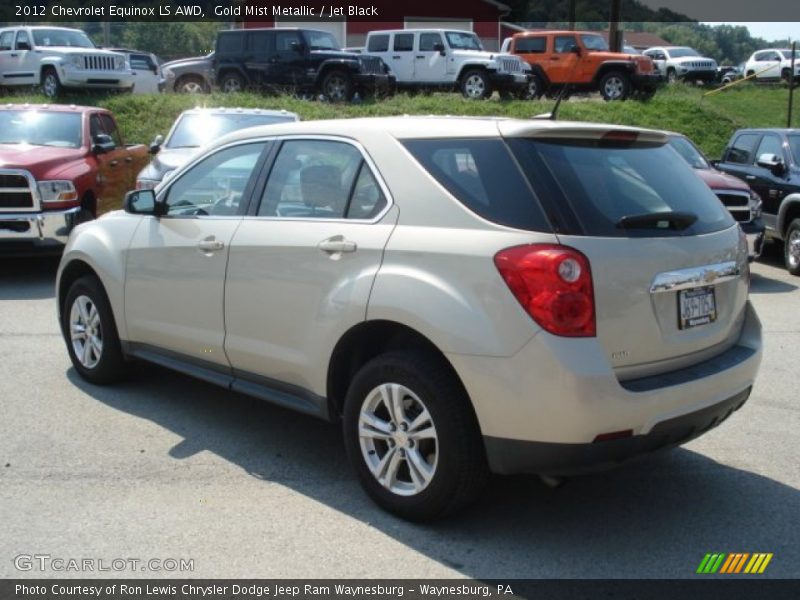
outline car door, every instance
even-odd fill
[[[364,320],[371,286],[380,265],[385,246],[397,220],[397,209],[392,207],[389,193],[369,158],[359,146],[348,140],[303,138],[283,140],[258,201],[243,220],[231,245],[225,293],[226,342],[224,348],[239,378],[261,377],[324,395],[328,359],[337,340],[353,326]]]
[[[663,51],[658,49],[648,50],[643,53],[645,56],[649,56],[652,60],[655,68],[657,72],[659,72],[664,78],[666,75],[666,64],[667,56]]]
[[[777,216],[780,204],[783,198],[789,191],[787,184],[785,172],[775,172],[758,164],[759,159],[765,155],[774,155],[780,158],[784,165],[788,165],[786,153],[783,147],[783,141],[778,134],[766,133],[761,138],[753,155],[751,172],[744,178],[751,187],[762,199],[763,218],[766,226],[774,230],[777,225]]]
[[[134,79],[134,92],[138,94],[149,94],[158,93],[158,88],[159,78],[157,66],[153,61],[151,57],[145,54],[131,54],[128,56]]]
[[[275,55],[274,38],[273,32],[259,31],[252,31],[247,33],[244,43],[242,64],[250,80],[260,85],[276,84],[278,68],[276,64],[277,60]]]
[[[780,77],[781,63],[781,57],[777,51],[765,51],[756,56],[756,79],[772,79]]]
[[[302,84],[308,77],[304,71],[306,65],[304,41],[299,32],[294,30],[278,30],[273,33],[274,41],[274,55],[270,58],[271,66],[270,71],[270,83],[288,86],[294,86]]]
[[[421,32],[417,38],[418,48],[414,55],[414,67],[415,79],[422,82],[446,82],[447,60],[447,47],[440,32]]]
[[[549,61],[548,74],[552,82],[557,83],[565,83],[571,81],[576,67],[579,61],[579,56],[574,50],[579,47],[575,35],[557,35],[553,36],[553,48],[548,60]]]
[[[398,82],[405,83],[411,83],[415,82],[415,61],[413,52],[414,46],[414,33],[394,33],[392,41],[392,49],[390,54],[388,64],[390,68],[395,75]]]
[[[91,143],[98,173],[97,180],[97,215],[102,214],[111,210],[119,209],[124,195],[133,186],[129,186],[130,178],[129,172],[130,166],[127,160],[130,156],[129,152],[124,146],[115,125],[108,128],[109,119],[112,125],[114,121],[102,113],[91,113],[89,117]],[[113,147],[98,148],[99,142],[105,143],[113,140]]]
[[[40,56],[33,48],[33,41],[26,30],[18,30],[15,42],[15,53],[17,54],[19,78],[19,83],[30,84],[37,84],[38,82]]]
[[[176,176],[158,195],[166,204],[168,213],[161,217],[145,216],[137,228],[127,253],[125,292],[125,316],[129,340],[153,351],[179,356],[225,369],[229,367],[223,346],[225,333],[223,303],[226,268],[231,239],[241,220],[240,210],[249,194],[267,143],[261,141],[236,144],[217,150]]]

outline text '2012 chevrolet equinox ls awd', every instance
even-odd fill
[[[490,471],[564,476],[611,466],[645,453],[686,442],[722,421],[747,400],[761,359],[761,327],[748,298],[749,272],[744,234],[722,204],[658,132],[613,126],[546,121],[401,117],[280,124],[238,131],[221,139],[155,189],[130,192],[123,210],[75,228],[57,273],[60,321],[74,369],[89,382],[108,384],[122,376],[129,359],[143,359],[319,417],[342,422],[347,452],[365,490],[381,506],[408,519],[430,519],[451,512],[475,498]]]

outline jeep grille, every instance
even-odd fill
[[[713,68],[713,62],[711,61],[693,61],[688,63],[688,67],[689,66],[693,68]]]
[[[32,177],[26,171],[14,170],[0,170],[0,212],[11,212],[22,210],[29,211],[36,208],[32,187],[34,185]]]
[[[383,62],[381,58],[369,56],[360,56],[361,73],[377,75],[383,74]]]
[[[512,57],[507,58],[500,58],[499,62],[502,70],[506,72],[510,72],[513,73],[522,71],[522,65],[521,61]]]
[[[88,70],[92,70],[111,71],[116,70],[115,63],[115,57],[102,55],[84,55],[84,68]]]

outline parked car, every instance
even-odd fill
[[[456,510],[477,497],[489,471],[561,476],[614,465],[658,449],[685,443],[723,421],[748,399],[762,355],[760,323],[748,300],[748,261],[744,234],[716,197],[667,144],[662,133],[610,125],[482,118],[399,117],[290,123],[240,130],[215,142],[156,189],[130,192],[124,211],[78,227],[71,236],[57,274],[59,318],[75,372],[90,382],[108,384],[124,374],[127,358],[137,357],[343,425],[346,450],[365,490],[382,507],[412,520],[431,519]]]
[[[744,63],[740,63],[739,65],[728,65],[718,66],[717,71],[717,82],[724,84],[727,84],[737,80],[743,78],[744,67]]]
[[[673,83],[679,80],[690,82],[696,82],[700,81],[708,83],[715,81],[717,74],[717,64],[715,60],[701,55],[695,50],[689,47],[677,46],[665,46],[663,47],[653,47],[646,50],[642,54],[650,57],[658,70],[669,83]]]
[[[778,81],[780,80],[789,81],[792,70],[792,53],[791,49],[765,49],[753,53],[747,61],[745,65],[745,72],[747,76],[754,76],[755,81]],[[797,52],[795,57],[794,72],[794,77],[795,81],[800,80],[800,52]]]
[[[625,100],[636,92],[650,97],[656,90],[661,78],[655,70],[651,59],[640,55],[631,55],[610,51],[605,39],[600,34],[578,31],[533,31],[518,33],[512,36],[509,48],[510,52],[521,57],[530,64],[533,71],[532,95],[536,96],[568,86],[571,91],[599,91],[604,100]]]
[[[126,145],[111,112],[100,108],[56,105],[7,105],[0,107],[0,252],[61,251],[71,229],[78,223],[90,220],[108,210],[121,207],[123,195],[132,188],[135,174],[147,162],[147,151],[143,145]]]
[[[759,196],[744,182],[715,168],[705,156],[687,136],[672,132],[668,132],[669,143],[695,171],[698,176],[707,184],[731,213],[734,219],[739,223],[746,235],[748,244],[748,252],[750,260],[754,260],[760,256],[763,247],[765,227],[761,218],[762,202]]]
[[[134,77],[134,93],[141,94],[148,94],[159,93],[163,91],[166,83],[160,67],[161,62],[155,54],[141,51],[122,48],[111,48],[112,51],[117,52],[126,56]]]
[[[784,255],[786,267],[792,275],[800,275],[800,129],[741,129],[734,133],[726,148],[721,161],[715,165],[718,169],[742,179],[759,195],[763,203],[763,216],[767,237],[784,242]]]
[[[526,95],[528,91],[530,68],[517,57],[508,54],[485,52],[479,39],[473,32],[441,29],[405,29],[398,30],[371,31],[367,36],[365,53],[383,60],[391,69],[396,78],[398,89],[413,90],[427,89],[460,90],[465,98],[482,99],[491,96],[496,89],[503,98]]]
[[[59,27],[27,26],[18,26],[0,29],[0,78],[3,87],[40,86],[43,94],[49,98],[54,98],[60,95],[63,89],[109,89],[129,92],[133,90],[134,76],[124,54],[97,48],[83,31]]]
[[[162,63],[161,68],[165,81],[165,91],[179,93],[190,94],[211,93],[214,79],[213,70],[214,52],[205,56],[186,58]]]
[[[155,137],[148,150],[154,157],[151,162],[140,171],[136,179],[136,189],[152,189],[178,168],[200,152],[204,146],[230,132],[245,128],[299,120],[299,116],[295,113],[282,110],[207,108],[196,108],[182,112],[173,124],[166,138],[162,134]]]
[[[362,98],[379,93],[392,93],[395,79],[383,61],[376,57],[343,52],[332,34],[312,29],[273,28],[222,31],[218,33],[214,62],[215,81],[223,92],[237,92],[249,87],[271,90],[288,90],[296,93],[320,94],[332,101],[350,101],[357,92]]]

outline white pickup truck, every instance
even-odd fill
[[[134,75],[124,54],[97,48],[83,31],[58,27],[21,26],[0,29],[0,87],[39,86],[47,97],[56,98],[64,88],[87,89],[111,89],[123,91],[132,91],[134,86]]]
[[[531,73],[529,65],[514,55],[484,51],[479,39],[473,32],[441,29],[405,29],[399,30],[372,31],[368,34],[364,53],[379,57],[388,65],[395,77],[398,89],[460,89],[465,98],[480,99],[489,97],[496,89],[503,98],[526,97]]]

